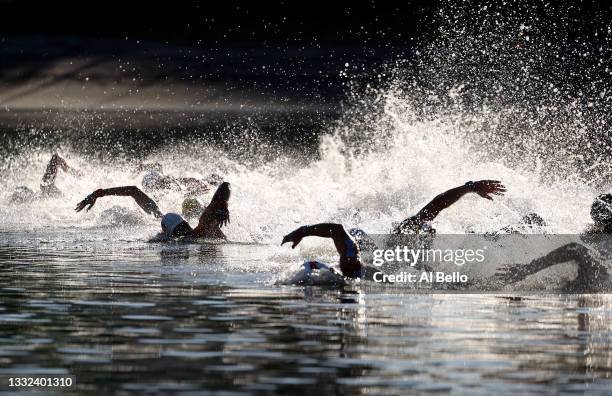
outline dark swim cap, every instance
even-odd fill
[[[529,226],[536,226],[543,227],[547,226],[547,225],[545,221],[541,216],[536,213],[530,213],[522,217],[521,222],[522,223]]]
[[[592,218],[595,223],[602,224],[607,224],[612,223],[612,194],[602,194],[596,198],[591,207],[590,213]]]

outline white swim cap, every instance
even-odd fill
[[[148,171],[144,176],[142,180],[142,185],[144,189],[150,190],[157,189],[162,181],[163,180],[163,176],[158,172],[154,171]]]
[[[330,271],[331,269],[327,264],[317,261],[305,261],[303,265],[303,268],[306,274],[308,274],[315,270],[325,270]]]
[[[174,231],[178,225],[185,221],[179,214],[173,213],[168,213],[163,216],[161,222],[165,235],[171,237]]]

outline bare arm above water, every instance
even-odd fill
[[[440,194],[433,199],[415,215],[406,219],[401,223],[400,228],[410,227],[419,228],[423,225],[435,219],[441,211],[453,205],[461,198],[465,195],[473,192],[486,199],[493,200],[493,195],[503,195],[507,189],[503,186],[500,181],[492,180],[479,180],[481,181],[470,182],[458,187],[456,187]]]
[[[66,161],[62,157],[55,153],[51,158],[47,166],[41,182],[41,188],[44,192],[44,190],[50,188],[54,185],[57,175],[58,169],[62,169],[64,172],[69,173],[76,176],[81,176],[81,173],[77,169],[70,167]]]
[[[601,264],[590,249],[579,243],[574,242],[560,247],[541,257],[526,264],[514,264],[505,266],[498,270],[495,275],[495,279],[505,284],[515,283],[523,280],[528,276],[558,264],[574,261],[578,267],[578,273],[576,281],[583,287],[594,287],[609,277],[608,272],[605,266]]]
[[[305,237],[314,236],[332,239],[338,252],[341,257],[346,254],[345,240],[350,239],[350,237],[341,224],[329,223],[323,223],[309,226],[303,226],[284,236],[281,245],[290,242],[292,243],[292,248],[295,248],[301,241]]]
[[[418,212],[416,216],[423,222],[432,221],[443,210],[451,206],[455,203],[462,197],[468,193],[473,192],[486,199],[493,200],[493,195],[503,195],[506,190],[505,186],[502,185],[500,181],[490,180],[480,180],[482,181],[469,182],[461,186],[449,190],[437,196]]]
[[[198,225],[194,230],[194,235],[201,237],[221,238],[224,239],[226,238],[220,228],[225,225],[229,224],[230,220],[230,215],[228,205],[229,199],[231,195],[230,183],[224,182],[218,187],[209,204],[204,210],[200,216]]]
[[[85,199],[78,203],[75,209],[78,213],[86,207],[88,212],[93,207],[97,199],[106,196],[131,196],[135,201],[146,213],[154,215],[156,217],[162,217],[162,214],[154,200],[152,199],[135,186],[125,186],[121,187],[117,187],[105,189],[99,189],[88,195]]]

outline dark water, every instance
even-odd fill
[[[609,394],[612,384],[612,297],[608,295],[552,295],[509,298],[499,295],[412,295],[367,284],[341,288],[278,286],[278,273],[296,263],[287,262],[280,266],[269,262],[271,246],[248,244],[176,244],[144,242],[142,229],[68,228],[42,231],[3,230],[0,252],[0,374],[28,374],[63,373],[76,375],[75,393],[126,394],[221,392],[228,394],[265,394],[269,392],[336,394],[406,394],[411,392],[441,394]]]

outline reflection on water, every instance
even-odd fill
[[[344,289],[279,286],[273,281],[277,268],[267,261],[269,246],[259,245],[146,243],[127,234],[104,239],[94,230],[67,229],[43,234],[4,232],[0,255],[0,373],[69,373],[76,376],[80,394],[96,389],[100,393],[184,392],[221,390],[248,393],[282,392],[327,394],[332,393],[405,394],[410,391],[469,394],[516,393],[608,393],[612,385],[612,295],[553,296],[512,298],[490,295],[406,295],[375,285],[364,284]]]

